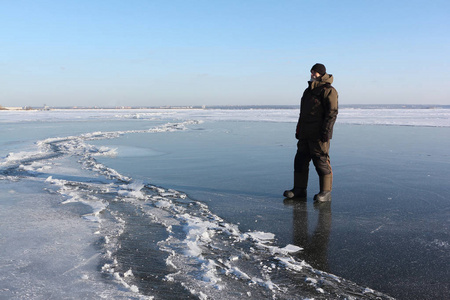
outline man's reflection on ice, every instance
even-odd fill
[[[308,218],[307,201],[286,201],[284,203],[293,207],[293,244],[303,248],[297,255],[299,258],[304,260],[315,268],[324,271],[329,272],[327,252],[328,252],[328,245],[331,227],[332,214],[331,213],[331,203],[314,203],[314,207],[318,212],[318,219],[316,227],[312,235],[308,235]]]

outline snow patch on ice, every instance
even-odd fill
[[[141,191],[144,187],[144,185],[142,181],[133,181],[128,184],[119,186],[121,188],[118,192],[120,196],[144,200],[146,197]]]
[[[86,219],[95,222],[100,222],[100,218],[99,215],[108,207],[108,203],[97,197],[91,194],[92,191],[97,189],[100,186],[93,184],[85,184],[84,189],[78,182],[74,182],[60,179],[53,179],[51,175],[44,181],[46,182],[60,187],[58,191],[60,194],[66,197],[66,200],[62,202],[62,204],[73,203],[81,203],[90,206],[92,209],[92,213],[86,214],[82,216]],[[103,190],[104,186],[100,185]]]

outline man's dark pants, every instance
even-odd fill
[[[327,175],[332,176],[332,169],[330,164],[330,160],[329,153],[330,142],[323,142],[319,140],[300,139],[297,144],[297,152],[295,157],[294,166],[294,171],[298,174],[301,179],[299,183],[302,188],[306,188],[308,179],[309,167],[310,161],[312,160],[315,167],[316,171],[320,178],[322,178]],[[330,188],[331,191],[331,185]]]

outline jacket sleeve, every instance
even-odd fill
[[[308,89],[307,87],[303,93],[300,103],[300,112],[298,120],[296,127],[296,131],[295,136],[298,140],[300,136],[300,131],[301,123],[300,118],[302,107],[302,100],[304,99],[306,92],[307,94]]]
[[[338,92],[333,88],[325,90],[323,103],[324,107],[324,119],[322,127],[322,137],[329,139],[332,139],[333,129],[338,113]]]

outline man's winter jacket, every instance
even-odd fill
[[[296,137],[300,139],[321,140],[325,142],[332,138],[333,128],[338,112],[338,92],[330,85],[333,81],[333,76],[329,74],[326,74],[321,77],[320,81],[308,81],[309,86],[304,92],[301,99],[300,116],[297,125]]]

